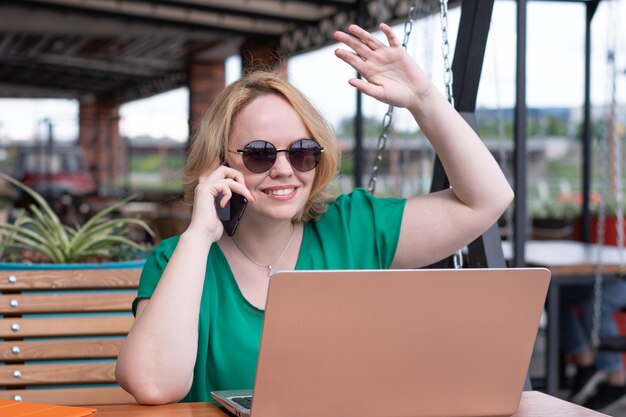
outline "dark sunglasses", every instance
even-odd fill
[[[242,156],[244,166],[250,171],[254,173],[262,173],[269,170],[274,164],[279,152],[286,152],[288,160],[293,168],[301,172],[306,172],[315,168],[319,163],[321,158],[321,154],[324,150],[317,142],[311,139],[300,139],[291,143],[287,149],[278,149],[271,143],[264,140],[255,140],[247,144],[243,149],[229,150],[229,152],[236,153]]]

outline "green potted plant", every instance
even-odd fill
[[[533,239],[568,239],[572,237],[574,230],[574,222],[580,212],[580,205],[574,201],[554,199],[556,200],[546,200],[532,206],[530,211],[532,222]]]
[[[79,264],[81,268],[96,268],[141,266],[144,259],[128,260],[128,253],[145,254],[147,247],[128,238],[129,227],[133,226],[141,228],[154,237],[153,231],[143,220],[129,217],[108,217],[114,212],[132,200],[132,196],[111,205],[98,213],[81,225],[70,226],[64,225],[43,197],[33,189],[6,174],[0,173],[0,177],[29,195],[35,202],[29,206],[30,213],[20,210],[13,223],[0,223],[0,269],[18,269],[30,266],[42,268],[42,264],[75,267]],[[114,262],[124,258],[125,262]]]
[[[580,214],[580,204],[573,201],[551,200],[546,200],[534,205],[531,210],[531,217],[539,223],[552,221],[552,222],[560,224],[571,224],[574,219]]]

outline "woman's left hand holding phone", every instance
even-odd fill
[[[209,243],[215,242],[222,236],[224,229],[222,223],[218,217],[215,205],[218,204],[224,208],[232,198],[233,193],[239,194],[252,203],[256,200],[254,196],[246,186],[243,174],[239,171],[224,165],[219,165],[216,169],[208,171],[200,177],[196,187],[191,221],[187,231],[191,231],[200,233],[204,235],[209,239]],[[219,198],[220,196],[222,200],[215,200]]]

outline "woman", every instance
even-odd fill
[[[351,79],[350,84],[369,95],[390,105],[408,108],[438,153],[453,187],[447,190],[406,200],[373,198],[360,189],[329,202],[323,190],[337,170],[339,150],[331,128],[305,98],[279,76],[256,72],[227,87],[208,112],[192,144],[185,170],[185,194],[194,205],[190,225],[182,235],[163,241],[146,263],[136,300],[136,320],[119,355],[116,373],[119,383],[141,403],[155,404],[179,401],[210,401],[211,390],[252,388],[270,270],[410,268],[427,265],[443,258],[472,241],[497,220],[513,198],[511,188],[486,147],[411,59],[387,25],[380,24],[389,46],[354,24],[349,27],[350,34],[338,31],[333,36],[355,51],[336,50],[336,55],[361,73],[365,80]],[[215,200],[223,207],[235,192],[250,201],[233,238],[226,235],[216,213]]]

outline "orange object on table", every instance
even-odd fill
[[[19,417],[23,416],[34,417],[87,417],[94,416],[97,410],[93,408],[88,408],[68,406],[63,406],[48,404],[44,404],[24,402],[9,400],[0,400],[0,415],[4,417]]]

